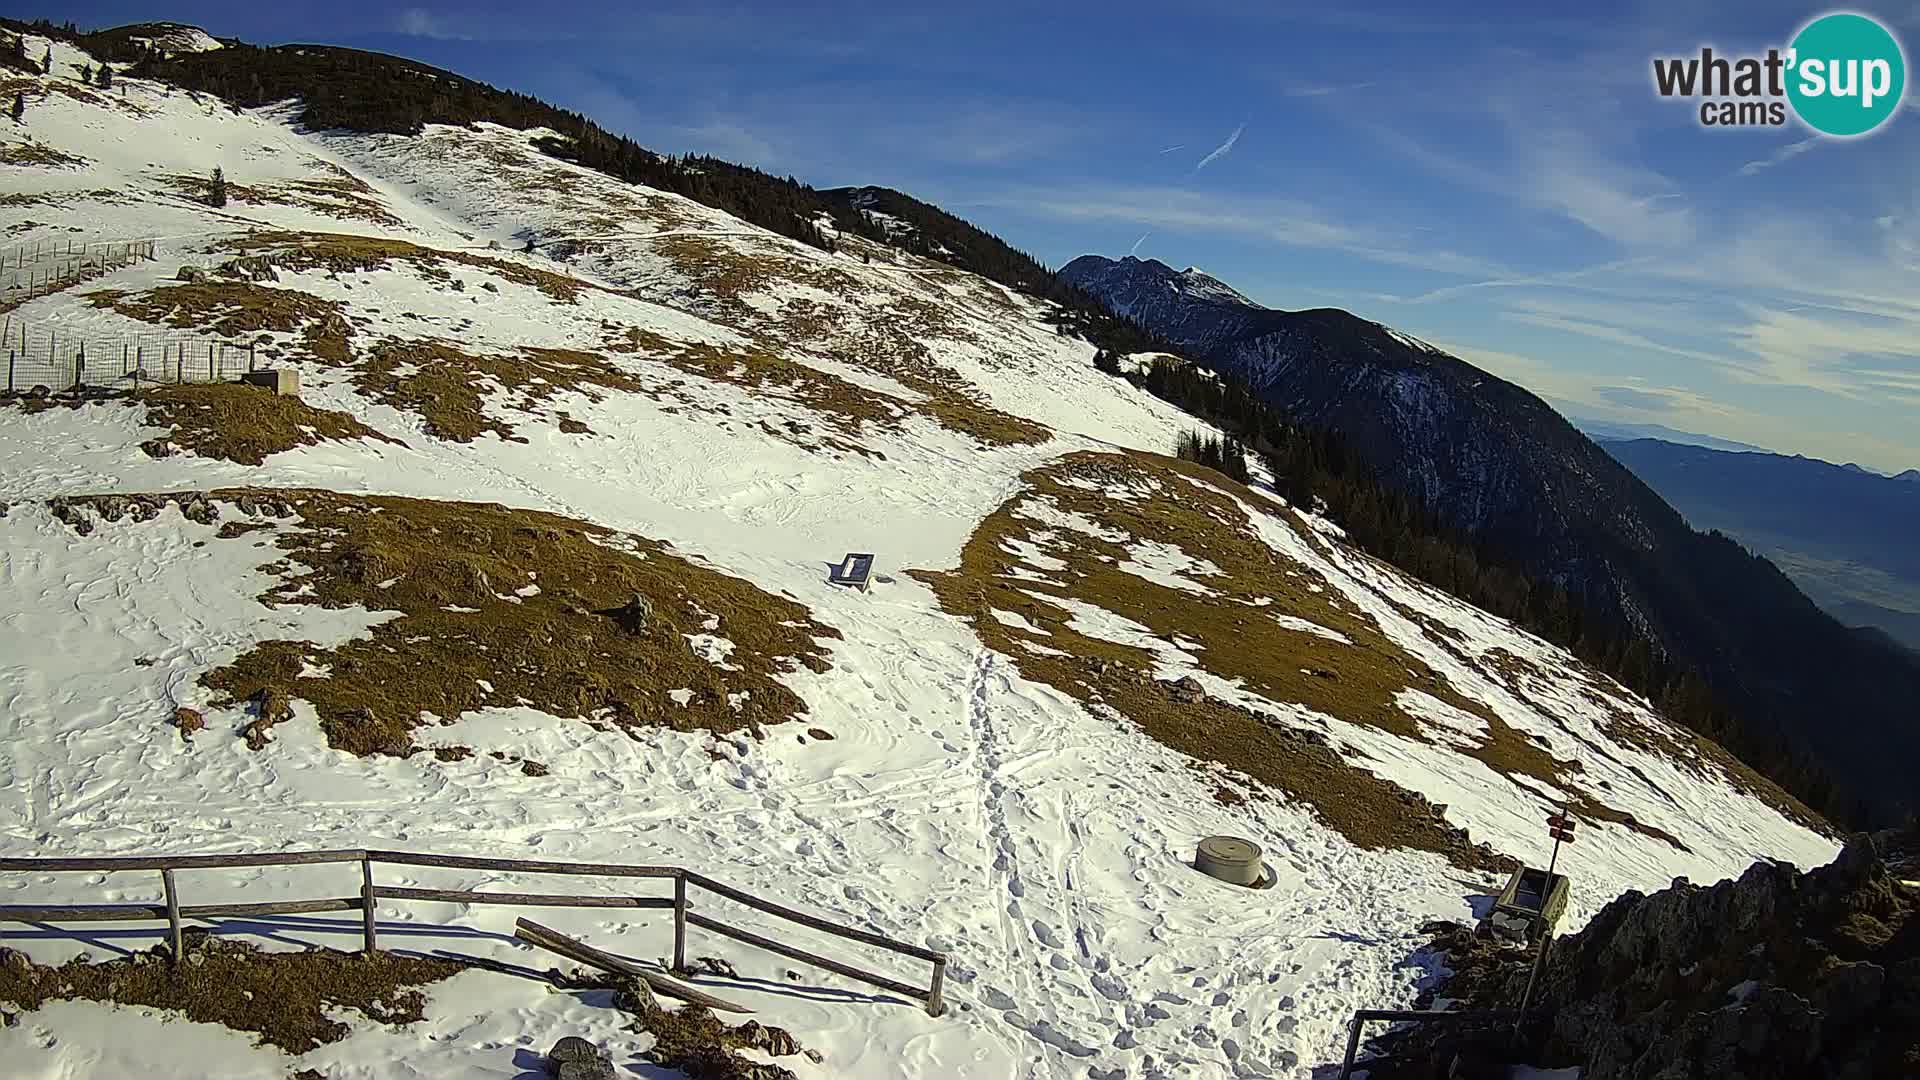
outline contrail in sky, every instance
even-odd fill
[[[1186,144],[1176,144],[1166,148],[1159,152],[1162,155],[1176,151],[1184,148]]]
[[[1129,255],[1136,255],[1141,245],[1151,234],[1151,229],[1140,237],[1132,246],[1129,251]]]
[[[1246,124],[1242,122],[1223,143],[1207,155],[1195,166],[1193,171],[1197,173],[1213,162],[1231,151],[1244,131]]]

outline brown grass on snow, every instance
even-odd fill
[[[349,343],[353,330],[338,303],[295,290],[270,287],[243,281],[211,281],[160,286],[132,296],[120,290],[104,289],[84,294],[94,307],[113,310],[126,317],[152,324],[195,329],[234,339],[265,332],[302,333],[305,346],[314,357],[336,365],[350,362]]]
[[[1485,721],[1489,733],[1467,753],[1512,778],[1526,777],[1579,793],[1574,812],[1592,820],[1615,821],[1677,843],[1580,791],[1577,763],[1555,758],[1388,639],[1370,617],[1344,606],[1333,588],[1282,558],[1256,536],[1242,508],[1216,490],[1232,483],[1197,465],[1146,455],[1088,453],[1026,474],[1025,490],[984,521],[963,551],[961,567],[948,573],[916,573],[932,585],[947,610],[970,617],[985,643],[1010,657],[1024,674],[1088,702],[1115,708],[1156,739],[1196,758],[1226,766],[1310,804],[1321,819],[1363,847],[1404,847],[1441,852],[1461,866],[1494,866],[1499,860],[1450,824],[1425,800],[1346,761],[1314,733],[1289,729],[1219,701],[1180,703],[1153,676],[1153,653],[1091,637],[1069,628],[1070,612],[1049,598],[1075,598],[1131,620],[1164,640],[1183,639],[1211,674],[1237,681],[1249,692],[1419,741],[1432,739],[1394,700],[1403,689],[1419,690]],[[1117,567],[1129,558],[1126,545],[1021,516],[1020,510],[1041,500],[1133,538],[1171,545],[1223,571],[1200,580],[1216,594],[1204,596],[1151,582]],[[1023,561],[1008,549],[1009,541],[1036,544],[1068,569],[1045,572],[1046,583],[1014,576]],[[1279,625],[1278,614],[1301,617],[1348,638],[1348,645]],[[1017,612],[1046,636],[1000,623],[991,610]],[[1071,655],[1038,655],[1019,646],[1023,640]],[[1133,490],[1135,499],[1116,499],[1103,490],[1117,484]]]
[[[147,408],[147,422],[170,429],[168,434],[142,444],[145,451],[156,458],[182,451],[257,466],[272,454],[325,441],[367,438],[403,446],[343,412],[314,408],[294,397],[276,395],[265,388],[242,383],[164,385],[138,394],[131,399]]]
[[[283,504],[299,520],[279,526],[273,538],[287,557],[269,568],[284,579],[260,598],[267,604],[297,603],[401,613],[360,638],[332,648],[285,640],[263,642],[201,680],[216,693],[215,707],[249,707],[248,742],[263,747],[273,724],[290,719],[295,699],[312,703],[331,745],[360,754],[410,755],[423,712],[448,720],[470,710],[515,704],[623,728],[654,726],[727,732],[798,718],[805,704],[778,679],[798,666],[825,671],[828,653],[815,639],[839,637],[835,630],[812,621],[803,606],[677,556],[663,545],[550,514],[489,505],[299,491],[238,489],[209,493],[211,500],[275,509]],[[704,632],[734,643],[720,665],[696,654],[687,637]],[[651,617],[636,620],[631,605],[637,594],[652,604]],[[678,688],[693,691],[684,707],[667,695]],[[79,497],[63,500],[70,511],[90,502]],[[256,536],[212,541],[254,544]]]
[[[422,1020],[425,1000],[420,988],[460,973],[466,966],[449,960],[405,956],[387,952],[364,955],[319,948],[301,952],[262,952],[242,942],[224,941],[190,929],[186,936],[187,958],[171,965],[164,946],[101,963],[87,963],[77,959],[56,967],[35,964],[18,951],[0,950],[0,1002],[27,1012],[54,1001],[83,1000],[159,1009],[260,1036],[260,1040],[294,1055],[346,1038],[353,1029],[332,1014],[347,1009],[384,1024],[404,1024]]]

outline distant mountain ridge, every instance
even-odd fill
[[[1767,453],[1732,453],[1650,439],[1604,443],[1605,448],[1686,515],[1695,528],[1722,530],[1770,557],[1804,590],[1845,623],[1878,627],[1911,648],[1920,648],[1920,483],[1920,471],[1889,477],[1850,465],[1837,465],[1811,458]]]
[[[1182,273],[1154,260],[1082,256],[1062,268],[1061,277],[1222,372],[1242,378],[1299,423],[1335,431],[1403,491],[1544,579],[1560,582],[1590,608],[1640,631],[1681,662],[1702,672],[1749,726],[1801,745],[1886,807],[1912,800],[1911,777],[1888,759],[1894,745],[1909,759],[1920,754],[1920,725],[1913,723],[1912,703],[1920,699],[1920,661],[1898,649],[1854,634],[1820,609],[1776,568],[1723,537],[1697,534],[1656,492],[1534,395],[1423,342],[1339,309],[1280,311],[1255,305],[1197,272]]]
[[[1650,423],[1633,423],[1571,416],[1567,418],[1581,431],[1597,442],[1603,443],[1641,439],[1656,439],[1675,444],[1700,446],[1732,452],[1748,452],[1771,453],[1767,448],[1706,434],[1675,429],[1666,425]]]

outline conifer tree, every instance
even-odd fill
[[[227,184],[223,170],[219,166],[213,170],[209,201],[213,207],[224,207],[227,203]]]
[[[25,107],[23,92],[16,92],[15,96],[11,109],[11,115],[13,120],[17,123],[23,122],[24,111]]]
[[[96,79],[96,85],[101,89],[111,89],[113,84],[111,69],[104,62],[100,67]]]

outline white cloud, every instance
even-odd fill
[[[441,16],[422,8],[415,7],[403,9],[395,17],[395,29],[404,35],[441,40],[473,40],[473,36],[468,30],[456,28]]]
[[[1374,80],[1348,84],[1312,85],[1290,87],[1283,91],[1287,96],[1312,98],[1327,97],[1368,88],[1378,85]]]
[[[1822,141],[1821,136],[1812,136],[1805,139],[1782,146],[1764,158],[1748,162],[1738,170],[1739,175],[1752,176],[1766,169],[1779,165],[1812,149]]]
[[[1726,358],[1721,355],[1667,345],[1641,334],[1609,324],[1534,312],[1518,312],[1506,311],[1499,316],[1503,319],[1575,334],[1632,348],[1658,352],[1683,358],[1697,360],[1710,365],[1726,362]]]
[[[1213,162],[1229,153],[1234,147],[1246,128],[1246,124],[1242,123],[1228,136],[1226,140],[1200,160],[1193,171],[1197,173]]]
[[[1108,221],[1154,230],[1215,232],[1261,238],[1287,246],[1336,251],[1378,263],[1443,273],[1488,277],[1503,274],[1503,268],[1473,256],[1415,243],[1412,230],[1397,231],[1374,224],[1348,224],[1328,208],[1295,200],[1225,196],[1182,187],[1066,188],[1056,186],[1012,190],[974,201],[974,205],[990,205],[1057,220]]]

